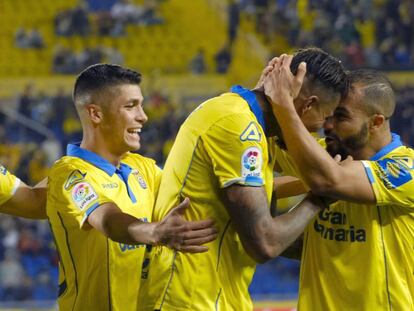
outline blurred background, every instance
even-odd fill
[[[32,186],[46,176],[50,165],[63,154],[67,143],[80,140],[80,126],[70,95],[76,74],[89,65],[100,62],[116,63],[135,69],[143,74],[142,88],[145,98],[145,110],[150,118],[142,134],[142,154],[153,158],[162,167],[180,125],[191,110],[204,100],[228,90],[232,84],[241,84],[247,87],[253,87],[267,61],[273,56],[311,45],[321,47],[341,59],[347,68],[370,67],[386,71],[396,89],[398,101],[396,115],[392,122],[393,129],[409,145],[414,144],[414,0],[87,0],[0,0],[0,163]],[[31,310],[55,308],[57,292],[57,268],[58,260],[47,222],[36,222],[0,215],[0,308]],[[298,287],[299,262],[281,258],[259,266],[250,289],[258,310],[294,310]],[[278,203],[282,209],[292,204],[291,200]]]

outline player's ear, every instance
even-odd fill
[[[379,128],[385,123],[386,119],[386,117],[384,115],[380,114],[375,114],[371,116],[370,125],[370,127],[374,129]]]
[[[93,104],[89,104],[86,108],[88,116],[92,122],[93,123],[98,124],[102,122],[103,118],[103,114],[102,107],[98,106],[100,105]]]
[[[309,112],[313,107],[313,109],[317,108],[315,107],[319,101],[319,100],[318,96],[315,95],[311,95],[303,99],[300,105],[299,110],[298,112],[299,116],[303,116],[306,112]]]

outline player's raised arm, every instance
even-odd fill
[[[101,232],[115,242],[130,244],[139,244],[162,245],[184,252],[198,253],[208,251],[207,247],[201,245],[213,241],[217,236],[217,231],[213,226],[214,222],[210,220],[194,221],[193,222],[184,220],[182,214],[190,201],[186,199],[170,212],[162,221],[149,223],[141,221],[133,216],[122,212],[116,204],[112,203],[105,203],[91,213],[88,218],[88,223],[93,227]]]
[[[311,220],[321,209],[325,207],[322,201],[311,193],[290,212],[273,218],[271,217],[265,192],[262,187],[247,187],[239,185],[234,185],[224,189],[224,193],[227,200],[226,206],[229,213],[243,244],[244,248],[254,260],[261,263],[271,259],[279,255],[302,234],[305,228]]]
[[[336,198],[368,203],[375,203],[375,197],[362,161],[348,161],[344,164],[340,165],[320,146],[306,129],[294,108],[293,102],[301,87],[306,71],[306,66],[302,64],[295,77],[290,70],[291,56],[283,56],[272,72],[268,76],[265,82],[265,91],[272,104],[274,114],[278,120],[283,132],[289,153],[293,158],[304,180],[315,193]],[[377,131],[384,123],[385,119],[379,115],[376,115],[369,124],[372,131]],[[342,108],[337,108],[334,115],[334,119],[338,117],[338,112]]]

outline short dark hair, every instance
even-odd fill
[[[351,91],[356,83],[362,86],[363,96],[362,102],[363,101],[364,108],[369,114],[382,113],[386,118],[390,118],[394,113],[396,104],[394,91],[391,83],[387,77],[382,73],[378,71],[370,69],[358,69],[353,71],[349,72],[348,77]]]
[[[91,95],[94,91],[99,91],[109,86],[116,86],[124,84],[139,84],[141,81],[141,74],[133,70],[122,67],[118,65],[108,64],[96,64],[88,67],[80,73],[75,82],[73,93],[73,99],[75,103],[82,101],[81,99]]]
[[[296,75],[300,62],[306,62],[306,76],[309,81],[316,86],[321,85],[326,89],[331,91],[336,94],[339,94],[343,99],[346,95],[348,90],[348,81],[346,72],[340,60],[336,58],[319,48],[313,47],[308,47],[297,51],[294,55],[290,66],[292,73]]]

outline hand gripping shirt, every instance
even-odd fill
[[[4,203],[10,199],[14,194],[19,186],[20,182],[20,179],[19,179],[8,171],[4,166],[0,165],[0,205]]]
[[[112,241],[87,223],[87,217],[104,203],[114,203],[124,212],[144,221],[150,221],[160,180],[160,171],[152,160],[136,154],[128,153],[122,159],[119,169],[96,154],[75,145],[69,145],[67,155],[56,162],[51,169],[48,186],[47,213],[60,258],[59,281],[59,295],[58,302],[60,310],[117,310],[121,311],[136,310],[141,273],[145,266],[143,262],[145,245],[129,245]]]
[[[218,239],[208,244],[209,251],[201,254],[186,254],[159,247],[152,249],[148,274],[141,284],[140,305],[139,310],[217,310],[252,310],[252,305],[248,290],[256,264],[246,253],[224,205],[222,189],[231,185],[236,184],[253,187],[264,187],[270,202],[273,187],[274,141],[265,138],[263,115],[253,93],[239,87],[234,89],[235,93],[226,93],[203,103],[191,114],[181,127],[165,166],[154,214],[155,219],[160,220],[185,197],[191,198],[190,206],[185,213],[185,218],[191,220],[214,219],[219,231]]]
[[[320,212],[305,230],[301,266],[298,311],[309,310],[363,310],[367,311],[376,310],[414,310],[414,150],[402,145],[398,136],[394,134],[392,142],[367,161],[362,161],[375,194],[377,204],[369,205],[340,201]]]

